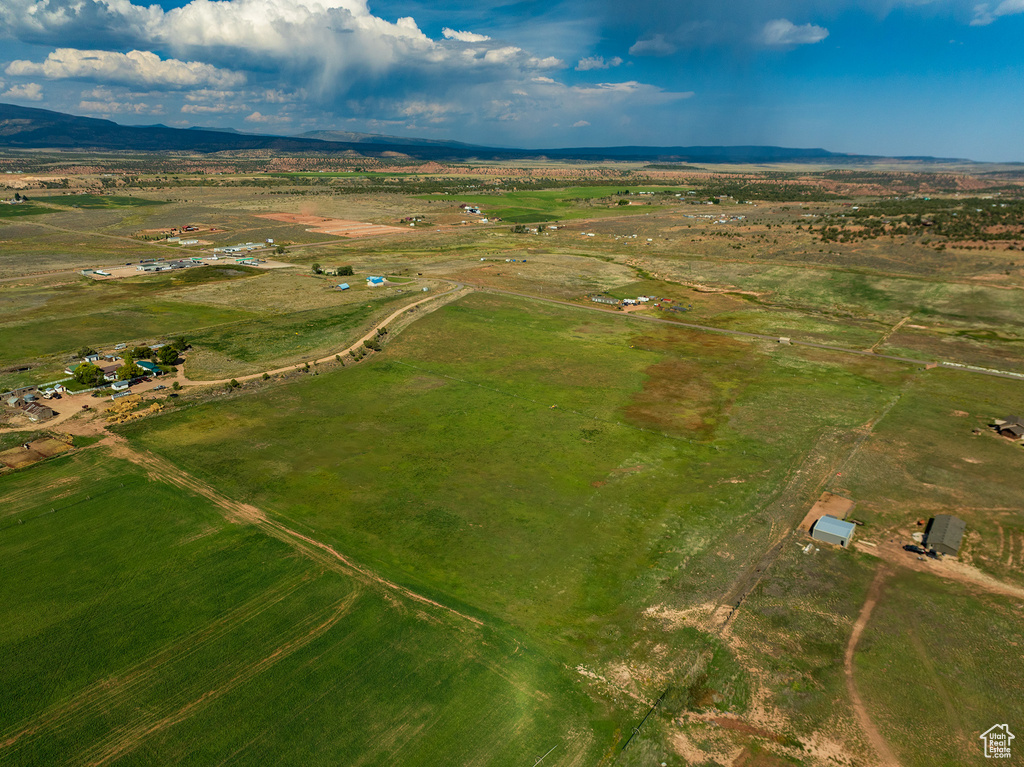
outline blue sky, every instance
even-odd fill
[[[957,157],[991,161],[1024,161],[1024,0],[719,0],[520,0],[459,0],[440,6],[416,0],[167,0],[151,6],[129,0],[3,0],[0,7],[0,100],[136,124],[201,125],[286,134],[329,129],[453,139],[481,144],[526,147],[759,144],[823,148],[852,153]]]

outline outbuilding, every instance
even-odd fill
[[[926,546],[940,553],[952,556],[957,555],[966,526],[965,522],[957,517],[950,515],[937,515],[930,520],[926,529],[924,542]]]
[[[341,290],[346,290],[350,289],[350,285],[347,283],[342,283],[338,285],[337,284],[337,288]]]
[[[816,521],[812,529],[812,538],[844,547],[848,547],[855,529],[855,524],[828,515],[824,515]]]
[[[367,279],[368,286],[382,286],[384,283],[384,277],[376,276],[368,276]]]
[[[128,381],[122,380],[113,383],[111,387],[115,392],[120,391],[124,391],[130,388],[130,384]]]

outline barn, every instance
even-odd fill
[[[829,515],[824,515],[815,522],[811,534],[814,539],[848,548],[856,526],[853,523],[838,519]]]
[[[967,523],[957,517],[950,515],[937,515],[930,520],[925,533],[925,545],[940,553],[952,556],[957,555]]]

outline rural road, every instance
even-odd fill
[[[889,572],[885,565],[880,565],[870,586],[865,602],[855,623],[845,651],[844,664],[844,671],[852,707],[867,739],[878,756],[883,767],[899,767],[899,762],[887,743],[871,719],[857,687],[854,677],[854,654],[860,638],[880,595],[882,585]]]

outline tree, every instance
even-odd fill
[[[82,358],[91,355],[97,354],[96,350],[88,346],[86,346],[81,348],[78,352],[78,356]]]
[[[354,275],[354,271],[352,265],[338,266],[335,272],[336,276],[350,276]]]
[[[76,367],[73,373],[73,378],[79,383],[91,387],[97,386],[103,382],[103,371],[97,366],[87,362],[81,364]]]
[[[129,358],[125,360],[125,364],[118,368],[116,372],[117,379],[121,381],[134,379],[145,375],[145,371],[136,365],[134,361]]]
[[[318,263],[314,263],[311,268],[313,274],[317,275],[322,274],[322,266]]]
[[[180,390],[181,386],[179,382],[178,381],[174,381],[171,387],[173,391],[177,391]]]
[[[165,345],[157,351],[158,362],[163,365],[174,365],[178,358],[178,350],[171,345]]]
[[[284,245],[282,244],[278,244],[275,249],[275,253],[278,255],[282,255],[286,253],[286,249]]]
[[[131,350],[130,355],[131,359],[135,360],[142,359],[148,359],[152,357],[154,353],[150,347],[146,346],[137,346]]]
[[[180,352],[188,348],[187,340],[183,337],[179,337],[172,342],[171,346]]]
[[[264,372],[262,375],[262,381],[266,381],[270,379],[270,375],[268,373]]]

